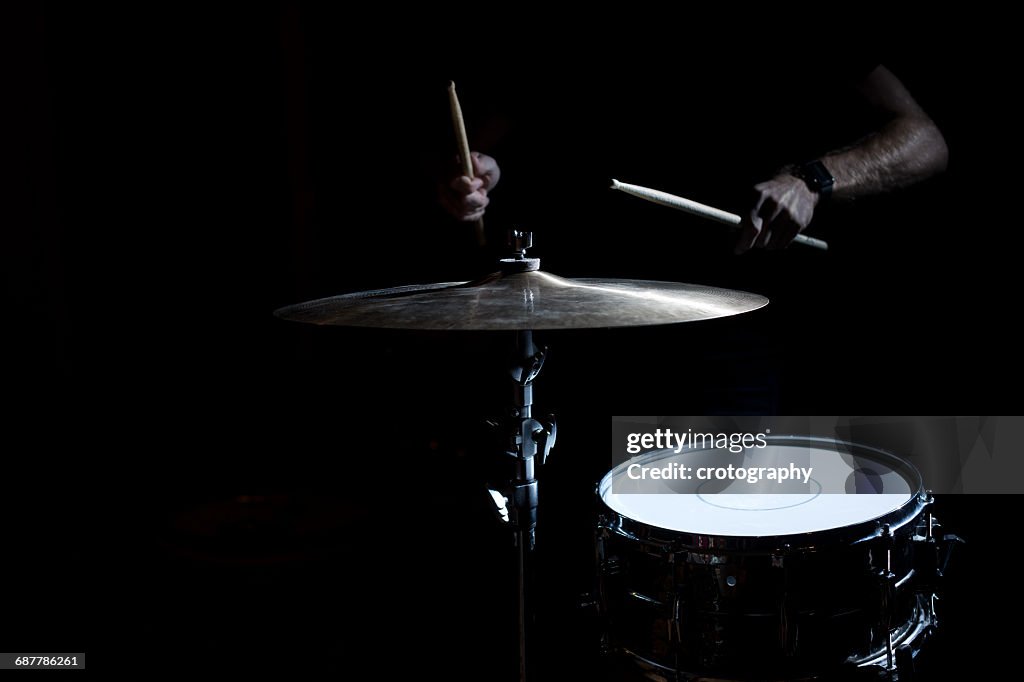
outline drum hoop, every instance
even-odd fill
[[[609,489],[614,475],[638,459],[617,465],[604,476],[596,488],[596,496],[605,518],[599,523],[600,527],[641,543],[655,545],[664,550],[715,554],[724,551],[781,554],[796,551],[813,551],[825,544],[852,545],[877,539],[885,533],[886,525],[894,536],[914,535],[915,521],[932,502],[932,498],[924,489],[921,474],[913,464],[886,450],[849,441],[813,436],[793,435],[767,436],[768,445],[828,445],[853,454],[870,453],[880,458],[895,471],[904,475],[912,490],[911,498],[898,508],[878,517],[846,526],[810,532],[763,536],[731,536],[671,530],[632,519],[614,510],[604,501],[603,492]]]

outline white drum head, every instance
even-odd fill
[[[804,534],[857,525],[882,517],[907,505],[921,490],[920,477],[911,465],[889,454],[824,439],[804,439],[799,442],[773,438],[766,449],[732,456],[732,462],[725,461],[721,452],[700,451],[652,451],[619,465],[606,475],[599,486],[600,497],[610,509],[633,521],[673,531],[718,536],[756,537]],[[813,470],[806,483],[798,486],[753,485],[744,480],[712,481],[635,480],[640,470],[631,464],[668,471],[680,465],[709,462],[739,468],[760,462],[796,462]],[[790,492],[769,492],[774,489],[784,489]]]

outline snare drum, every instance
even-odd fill
[[[770,436],[761,454],[773,461],[816,461],[830,464],[816,469],[805,491],[788,494],[727,492],[640,493],[629,476],[629,466],[638,462],[655,467],[723,456],[723,452],[666,450],[647,453],[613,468],[598,485],[599,513],[597,528],[598,602],[607,647],[635,660],[652,678],[677,679],[691,676],[764,679],[812,676],[845,667],[872,666],[893,670],[900,660],[911,661],[937,624],[932,602],[939,544],[933,537],[932,500],[914,466],[886,452],[833,439]],[[851,486],[869,489],[873,494],[826,493]],[[821,475],[847,477],[842,482],[818,480]]]

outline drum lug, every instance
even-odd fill
[[[594,594],[589,592],[580,594],[577,603],[577,608],[581,611],[596,614],[600,612],[600,599]]]
[[[608,538],[609,534],[610,525],[608,517],[603,514],[599,514],[597,517],[597,523],[594,531],[595,537],[595,542],[600,544],[602,554],[603,552],[603,543],[604,539]]]
[[[619,575],[622,571],[622,564],[619,558],[614,556],[603,559],[598,566],[599,574],[603,576],[614,576]]]
[[[682,642],[681,630],[682,600],[677,592],[674,596],[671,612],[671,615],[668,621],[668,641]]]
[[[884,554],[884,565],[878,566],[874,564],[875,558],[872,554],[873,567],[876,573],[881,600],[878,627],[879,633],[885,637],[886,665],[887,670],[893,670],[894,662],[894,649],[892,643],[892,619],[896,587],[896,576],[891,569],[892,550],[894,542],[894,538],[889,524],[883,524],[878,540],[880,549]]]
[[[926,584],[930,584],[935,581],[941,579],[945,574],[954,549],[958,544],[967,544],[964,539],[954,534],[940,534],[942,524],[929,512],[923,534],[914,535],[913,541],[918,544],[926,546],[927,550],[920,553],[920,560],[921,575],[926,576]]]
[[[771,555],[771,566],[774,568],[785,568],[785,557],[791,552],[791,546],[785,543],[782,547]]]
[[[778,623],[779,647],[786,657],[795,655],[799,644],[799,628],[796,607],[790,594],[793,587],[790,583],[791,573],[787,566],[787,558],[799,560],[799,554],[793,556],[791,544],[784,544],[776,552],[771,555],[771,567],[782,569],[782,579],[781,594],[779,598],[779,619]],[[735,586],[735,581],[731,586]]]
[[[904,645],[896,649],[895,656],[896,669],[899,682],[913,682],[916,678],[916,674],[914,662],[914,654],[912,648],[906,645]]]
[[[937,576],[941,578],[945,575],[953,550],[957,545],[966,544],[966,540],[954,534],[947,534],[942,536],[940,552],[942,553],[941,560],[937,568]]]

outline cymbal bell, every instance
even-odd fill
[[[768,298],[752,293],[684,283],[623,279],[567,279],[539,270],[521,272],[497,272],[473,282],[451,282],[409,286],[339,295],[281,308],[274,313],[281,319],[323,325],[424,330],[524,330],[646,326],[697,321],[730,316],[758,309],[768,304]]]

